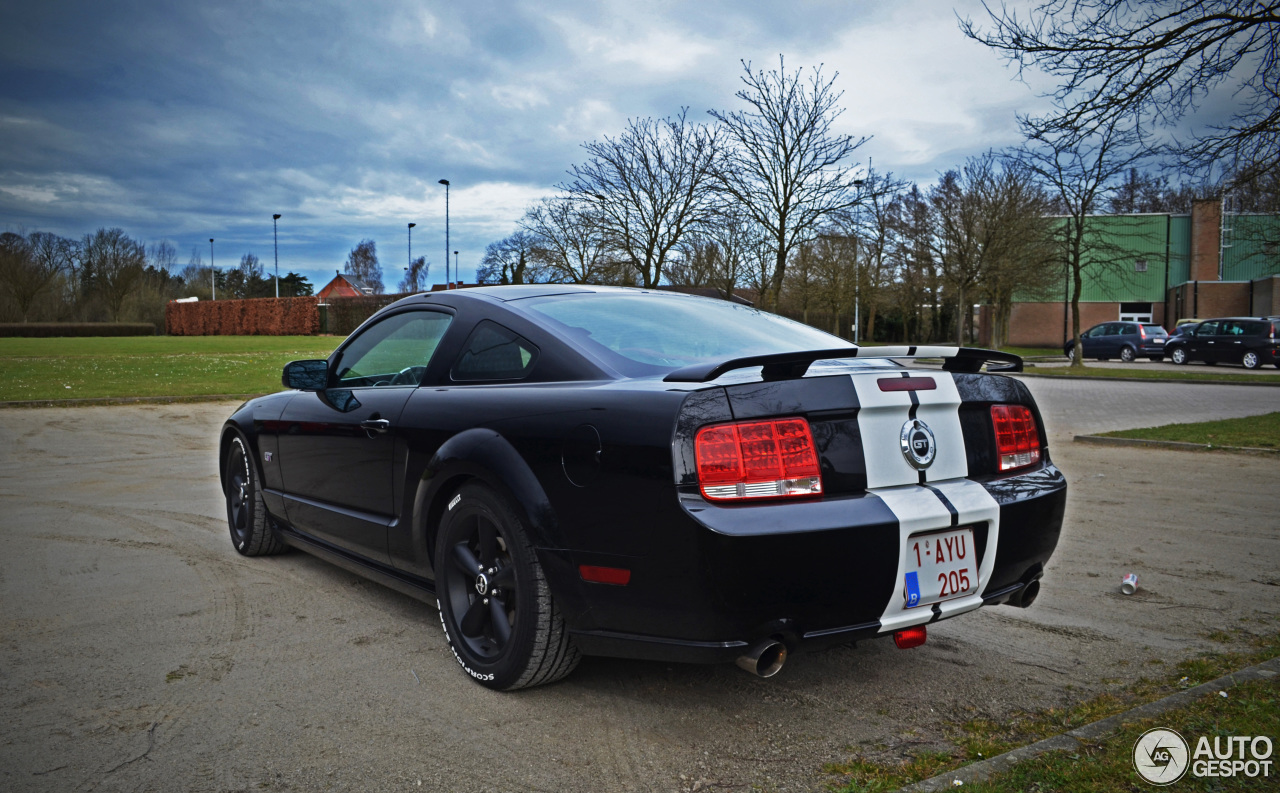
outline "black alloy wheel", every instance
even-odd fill
[[[1127,363],[1132,363],[1136,358],[1136,351],[1133,347],[1125,346],[1120,350],[1120,361]]]
[[[512,690],[552,682],[565,676],[577,665],[580,655],[570,640],[532,546],[518,516],[498,493],[477,482],[463,486],[449,502],[438,532],[435,560],[437,593],[445,636],[459,664],[478,683],[497,690]]]
[[[240,554],[246,556],[258,556],[280,553],[288,548],[277,537],[263,503],[256,471],[250,460],[246,442],[242,436],[236,434],[231,438],[225,460],[223,483],[232,544]]]
[[[1170,354],[1170,358],[1173,363],[1179,365],[1186,364],[1188,360],[1186,352],[1182,347],[1177,347]]]

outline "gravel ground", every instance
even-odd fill
[[[213,451],[214,434],[232,403],[0,411],[0,534],[6,550],[0,561],[0,790],[13,791],[449,790],[454,791],[812,790],[824,786],[823,763],[847,759],[851,747],[892,757],[938,742],[943,723],[1073,702],[1214,645],[1204,634],[1219,628],[1273,626],[1280,615],[1280,519],[1275,508],[1273,462],[1245,456],[1087,447],[1068,443],[1070,434],[1177,420],[1257,413],[1277,408],[1270,388],[1062,382],[1029,379],[1053,432],[1053,455],[1072,483],[1066,529],[1032,609],[992,608],[931,627],[928,645],[905,653],[882,640],[793,658],[778,677],[764,682],[735,669],[589,658],[563,683],[516,694],[495,694],[465,679],[448,651],[434,609],[300,553],[243,560],[229,546]],[[1142,588],[1133,598],[1118,594],[1119,579],[1136,571]]]

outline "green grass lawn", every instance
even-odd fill
[[[280,390],[283,365],[291,360],[326,357],[343,339],[336,337],[210,336],[204,337],[152,337],[86,338],[0,338],[0,401],[80,398],[268,393]]]
[[[843,763],[829,764],[824,770],[833,777],[829,789],[838,793],[867,793],[889,791],[1072,730],[1280,655],[1280,634],[1217,630],[1205,636],[1223,646],[1221,650],[1183,661],[1152,677],[1144,677],[1065,708],[1051,708],[1031,713],[1018,713],[1000,722],[982,718],[944,724],[944,732],[953,748],[948,751],[918,750],[899,763],[876,762],[859,753]],[[967,785],[962,789],[1004,793],[1025,790],[1066,791],[1135,790],[1143,784],[1132,768],[1130,754],[1137,737],[1152,725],[1139,723],[1128,726],[1083,752],[1070,755],[1049,754],[1023,763],[986,783]],[[1159,718],[1160,725],[1175,728],[1184,734],[1216,734],[1212,723],[1229,724],[1242,735],[1280,735],[1280,677],[1260,684],[1249,684],[1233,688],[1227,699],[1213,697],[1184,709],[1168,712]],[[1216,790],[1220,788],[1190,785],[1190,774],[1173,789]],[[1167,669],[1162,662],[1149,661],[1155,671]]]
[[[1132,753],[1137,740],[1146,730],[1158,727],[1174,729],[1187,740],[1193,753],[1199,736],[1207,736],[1211,742],[1215,736],[1270,736],[1273,741],[1280,732],[1280,678],[1248,682],[1230,689],[1226,698],[1212,693],[1187,707],[1167,712],[1155,718],[1128,725],[1105,740],[1089,743],[1076,752],[1051,752],[1023,763],[986,781],[964,786],[963,790],[981,793],[1007,793],[1038,790],[1077,793],[1148,789],[1133,767]],[[1280,771],[1273,761],[1268,779],[1239,776],[1227,778],[1197,778],[1190,769],[1171,789],[1182,791],[1249,791],[1275,789]]]
[[[1280,382],[1280,372],[1260,374],[1246,374],[1205,367],[1193,369],[1185,368],[1177,371],[1149,369],[1124,369],[1086,366],[1082,371],[1073,371],[1071,366],[1039,367],[1027,369],[1028,373],[1047,376],[1068,377],[1077,376],[1127,378],[1178,381],[1198,380],[1224,382]]]
[[[1187,424],[1172,424],[1155,427],[1115,431],[1102,434],[1109,437],[1185,442],[1221,446],[1233,446],[1263,448],[1280,448],[1280,412],[1265,415]]]

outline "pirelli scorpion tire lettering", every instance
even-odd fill
[[[573,671],[581,657],[568,635],[532,546],[518,516],[498,493],[478,482],[465,485],[451,501],[440,524],[435,551],[437,592],[442,626],[455,657],[470,677],[495,690],[511,690],[554,682]]]
[[[244,438],[237,434],[231,440],[225,460],[223,483],[232,544],[240,554],[246,556],[260,556],[280,553],[288,548],[276,535],[262,499],[256,471],[251,463]]]

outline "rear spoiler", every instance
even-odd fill
[[[803,377],[811,364],[819,360],[858,358],[871,359],[929,358],[943,359],[943,369],[951,372],[974,373],[981,371],[983,364],[1002,364],[988,367],[989,372],[1023,372],[1022,357],[1009,353],[975,348],[932,346],[887,346],[882,347],[858,347],[782,353],[739,358],[717,363],[713,362],[695,364],[677,369],[664,377],[664,382],[710,382],[732,370],[761,366],[764,380],[769,381]]]

